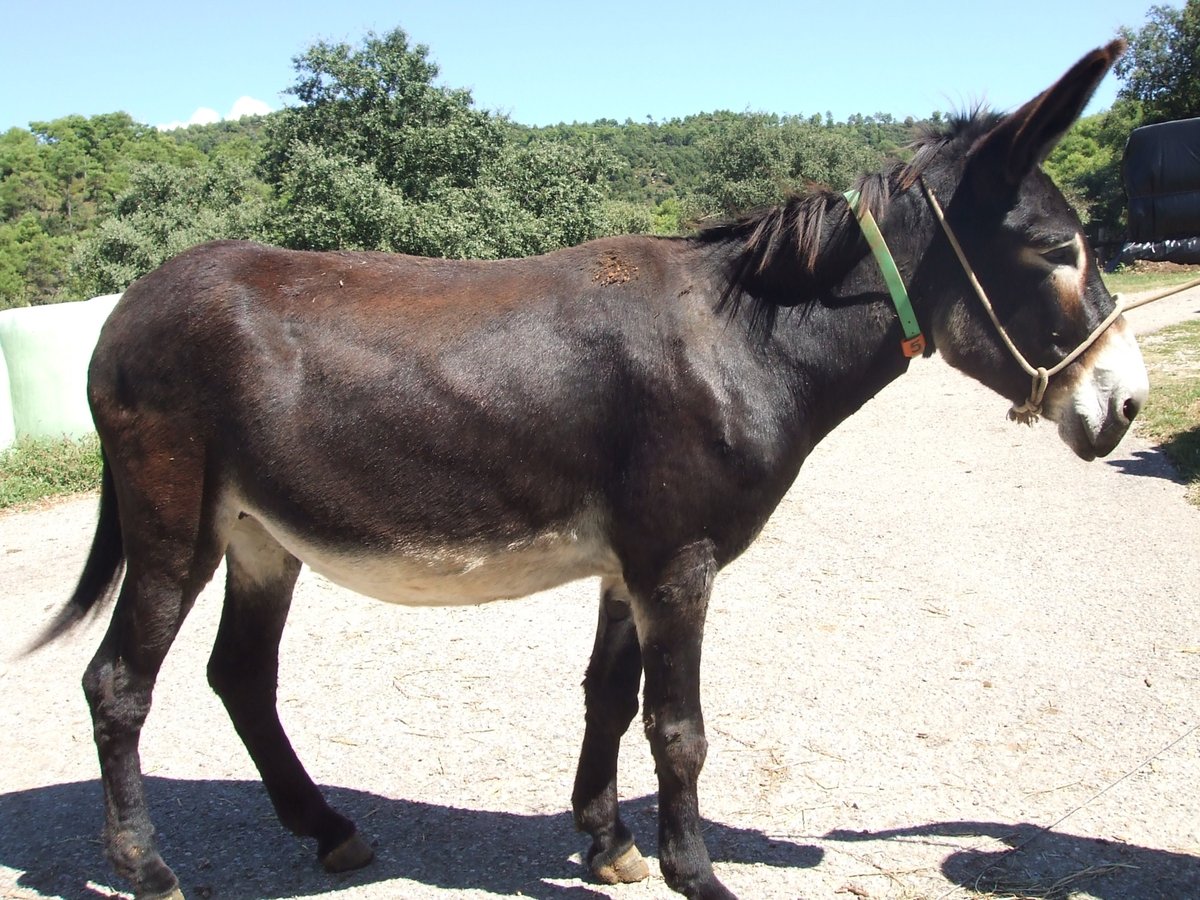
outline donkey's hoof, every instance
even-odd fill
[[[184,896],[180,888],[177,886],[165,893],[145,894],[135,894],[136,900],[185,900]]]
[[[323,856],[321,862],[325,869],[330,872],[342,872],[357,869],[365,866],[372,861],[374,854],[373,850],[357,831],[355,832],[341,844]]]
[[[643,880],[649,876],[649,869],[644,859],[635,846],[631,844],[627,849],[614,859],[606,859],[602,853],[591,860],[590,866],[595,877],[603,883],[613,885],[620,883],[633,883]]]

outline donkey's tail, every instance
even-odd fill
[[[102,477],[98,521],[91,549],[78,583],[70,599],[40,635],[30,645],[24,653],[31,653],[60,637],[82,620],[88,613],[111,597],[120,582],[125,566],[125,554],[112,471],[102,452]]]

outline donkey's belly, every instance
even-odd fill
[[[384,601],[412,606],[470,605],[525,596],[574,580],[597,575],[610,576],[620,575],[620,565],[591,516],[570,524],[506,543],[439,544],[418,539],[401,539],[393,551],[330,548],[263,518],[261,523],[285,548],[319,574],[348,589]]]

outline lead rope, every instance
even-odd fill
[[[998,867],[1004,862],[1044,835],[1050,833],[1065,821],[1125,781],[1200,730],[1200,724],[1192,726],[1159,750],[1050,824],[1039,828],[1030,836],[1004,851],[973,876],[959,882],[935,899],[944,900],[954,893],[971,885],[977,891],[980,882],[985,874]],[[1176,292],[1181,289],[1174,289],[1167,293],[1137,302],[1139,306]],[[1189,286],[1200,285],[1199,278]]]
[[[1140,298],[1137,300],[1127,303],[1123,303],[1122,308],[1126,311],[1138,308],[1147,304],[1198,286],[1200,286],[1200,277],[1172,287],[1155,294]],[[1115,301],[1118,295],[1113,295]]]
[[[1014,404],[1008,414],[1009,419],[1031,426],[1040,417],[1044,395],[1050,378],[1057,374],[1073,362],[1094,343],[1121,314],[1125,308],[1118,300],[1110,314],[1068,355],[1051,368],[1035,367],[1028,362],[1011,339],[998,317],[983,288],[975,274],[946,218],[939,202],[925,181],[921,179],[921,186],[968,279],[993,324],[1008,350],[1021,367],[1033,379],[1030,395],[1026,401],[1019,405]],[[1152,297],[1138,303],[1142,304],[1160,297]]]

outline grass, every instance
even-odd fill
[[[1119,294],[1129,294],[1169,287],[1187,282],[1200,276],[1200,267],[1193,267],[1187,270],[1169,271],[1121,271],[1103,274],[1102,278],[1110,293]]]
[[[49,497],[98,489],[100,480],[101,462],[99,440],[94,435],[78,440],[63,439],[51,440],[21,439],[9,448],[0,452],[0,509],[23,506]]]
[[[1149,400],[1138,417],[1138,428],[1141,434],[1159,444],[1187,484],[1189,501],[1200,507],[1200,321],[1192,320],[1143,337],[1138,340],[1150,374],[1151,388]]]

